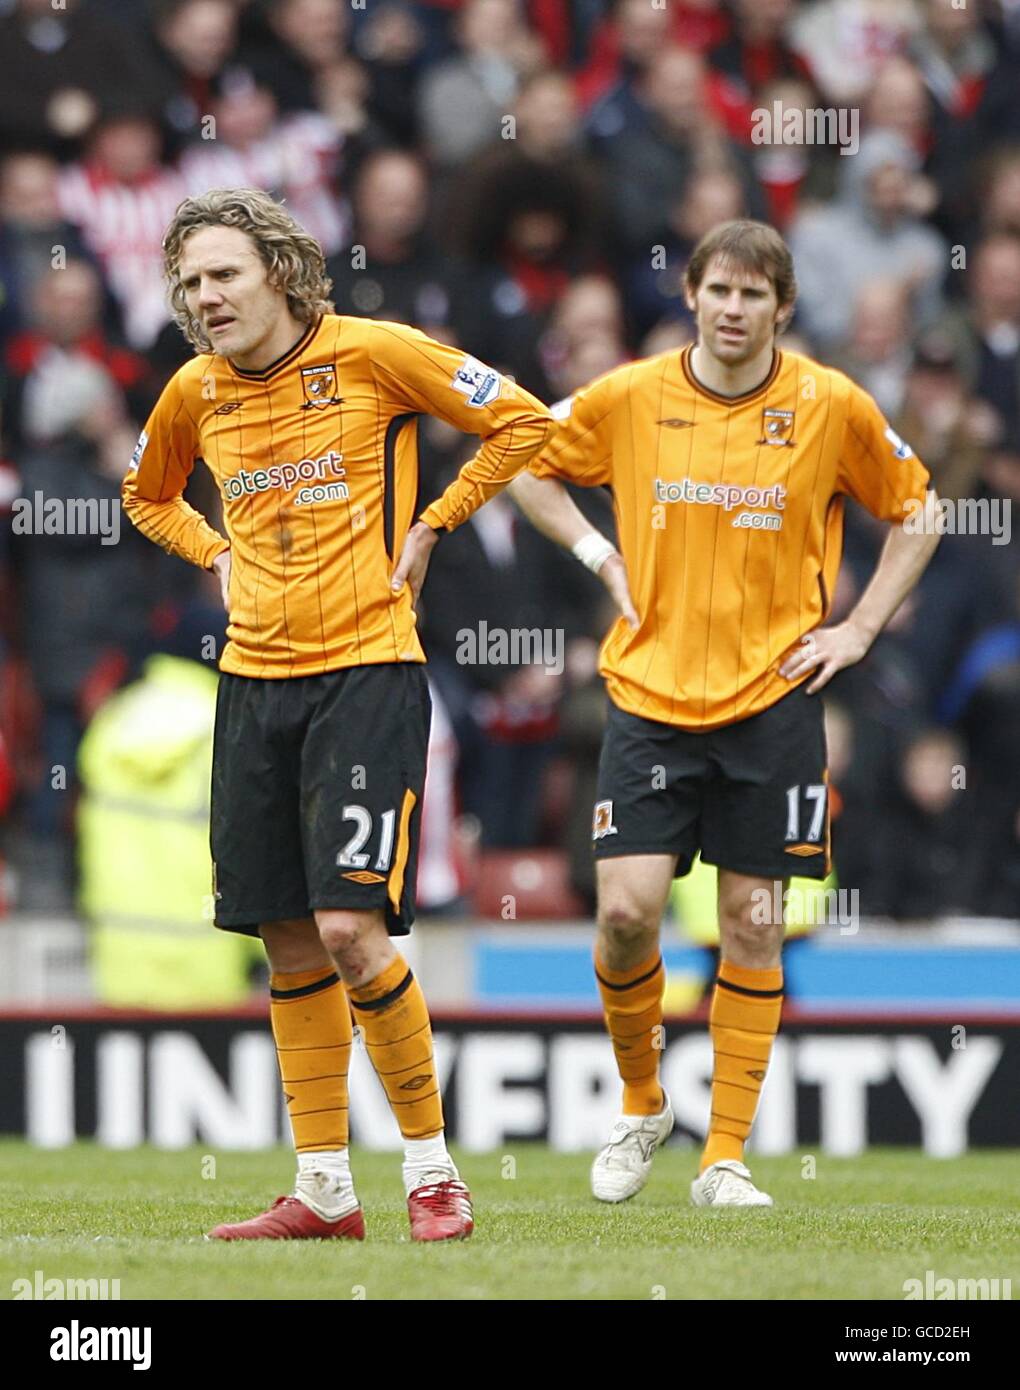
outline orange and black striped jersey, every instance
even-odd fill
[[[204,459],[219,488],[231,554],[229,642],[220,661],[222,671],[257,677],[305,676],[348,666],[423,659],[408,585],[394,595],[389,581],[413,517],[417,494],[417,415],[430,413],[485,442],[423,519],[433,526],[454,529],[525,466],[550,432],[550,413],[537,399],[471,357],[401,324],[325,315],[282,357],[261,372],[243,371],[218,354],[200,354],[169,381],[142,432],[122,488],[124,510],[143,533],[172,553],[205,568],[229,544],[181,497],[196,458]]]
[[[588,486],[612,486],[619,540],[641,626],[635,631],[619,618],[603,643],[600,665],[611,699],[624,711],[691,730],[718,728],[766,709],[792,688],[777,669],[802,636],[825,620],[841,558],[844,497],[852,496],[880,520],[903,523],[910,498],[923,502],[929,473],[887,424],[872,398],[842,374],[797,354],[776,351],[768,378],[754,390],[732,399],[717,395],[695,380],[686,349],[621,366],[552,409],[559,426],[529,468],[534,474]]]

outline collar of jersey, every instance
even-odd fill
[[[752,399],[765,392],[777,377],[781,366],[782,354],[779,349],[774,348],[771,368],[764,380],[757,386],[746,392],[731,396],[722,395],[713,391],[697,379],[690,364],[691,344],[681,350],[681,363],[684,376],[691,387],[700,394],[716,402],[727,405],[740,404]]]
[[[228,358],[227,360],[232,371],[247,380],[264,381],[275,375],[290,363],[306,349],[322,323],[321,317],[307,326],[306,330],[299,339],[288,351],[261,370],[253,371],[240,368]]]

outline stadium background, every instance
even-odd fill
[[[0,1129],[53,1147],[92,1133],[117,1148],[141,1142],[257,1147],[285,1137],[258,959],[210,929],[204,798],[215,664],[225,628],[215,583],[121,527],[118,535],[13,525],[22,500],[67,520],[76,499],[107,519],[142,420],[188,349],[166,319],[159,238],[181,196],[226,184],[263,186],[281,198],[327,248],[338,312],[406,320],[499,367],[551,403],[617,363],[691,340],[679,286],[689,249],[716,222],[744,214],[772,220],[791,240],[802,294],[787,344],[843,369],[868,389],[931,470],[941,496],[1011,505],[1020,495],[1020,3],[940,0],[495,0],[426,4],[317,0],[8,0],[0,5],[0,503],[9,517],[0,533],[0,1026],[11,1062],[0,1085]],[[789,1006],[755,1139],[766,1153],[809,1142],[849,1155],[870,1141],[916,1144],[946,1156],[974,1144],[1020,1144],[1020,564],[1007,532],[946,536],[917,591],[863,661],[826,691],[838,884],[859,894],[854,921],[824,923],[788,949]],[[594,656],[610,616],[600,584],[496,501],[436,551],[422,617],[436,704],[413,959],[435,1012],[453,1130],[469,1148],[492,1148],[514,1134],[590,1149],[615,1105],[611,1052],[600,1036],[590,964],[590,801],[605,704]],[[671,1022],[665,1068],[685,1143],[704,1124],[710,1056],[698,1000],[711,969],[711,878],[679,891],[666,938]],[[459,635],[482,626],[563,634],[563,669],[458,662]],[[859,119],[859,148],[753,142],[754,112],[838,108]],[[881,532],[851,503],[835,619],[847,612],[876,561]],[[433,497],[468,455],[472,442],[425,422],[422,495]],[[397,1138],[369,1075],[354,1084],[354,1139],[384,1148]],[[216,496],[198,468],[187,495],[216,522]],[[613,524],[603,496],[578,495],[596,525]]]

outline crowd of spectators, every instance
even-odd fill
[[[169,322],[161,274],[161,235],[181,197],[221,185],[259,186],[280,197],[326,248],[338,312],[408,321],[501,368],[550,403],[630,357],[677,349],[693,335],[680,284],[691,246],[718,221],[750,214],[782,229],[794,251],[801,298],[785,346],[817,356],[859,380],[929,467],[940,495],[1010,507],[1020,499],[1020,0],[555,0],[0,0],[0,509],[39,495],[113,502],[141,422],[189,348]],[[948,911],[1020,917],[1020,569],[1017,546],[986,534],[947,534],[925,579],[863,663],[831,684],[828,703],[837,871],[861,893],[862,911],[910,920]],[[569,847],[576,890],[591,900],[585,826],[604,707],[595,667],[597,643],[612,616],[598,581],[539,537],[500,498],[436,550],[425,598],[424,631],[457,805],[489,847]],[[0,782],[9,805],[3,834],[25,907],[71,892],[75,750],[88,717],[186,611],[223,626],[211,581],[122,528],[116,545],[101,535],[15,534],[0,530]],[[562,669],[459,661],[459,632],[548,628],[565,634]],[[853,154],[828,144],[756,141],[756,112],[832,109],[860,118]],[[883,528],[848,505],[845,562],[832,618],[846,614],[877,560]],[[423,424],[423,492],[434,496],[468,455],[472,442],[429,420]],[[218,520],[208,476],[197,468],[188,498]],[[611,506],[602,492],[577,497],[597,525],[612,528]]]

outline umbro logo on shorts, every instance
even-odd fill
[[[824,852],[821,845],[804,844],[785,847],[784,852],[804,857]]]
[[[340,875],[345,879],[350,880],[365,885],[383,883],[386,881],[385,876],[379,874],[368,870],[360,870],[353,872],[347,873]]]

